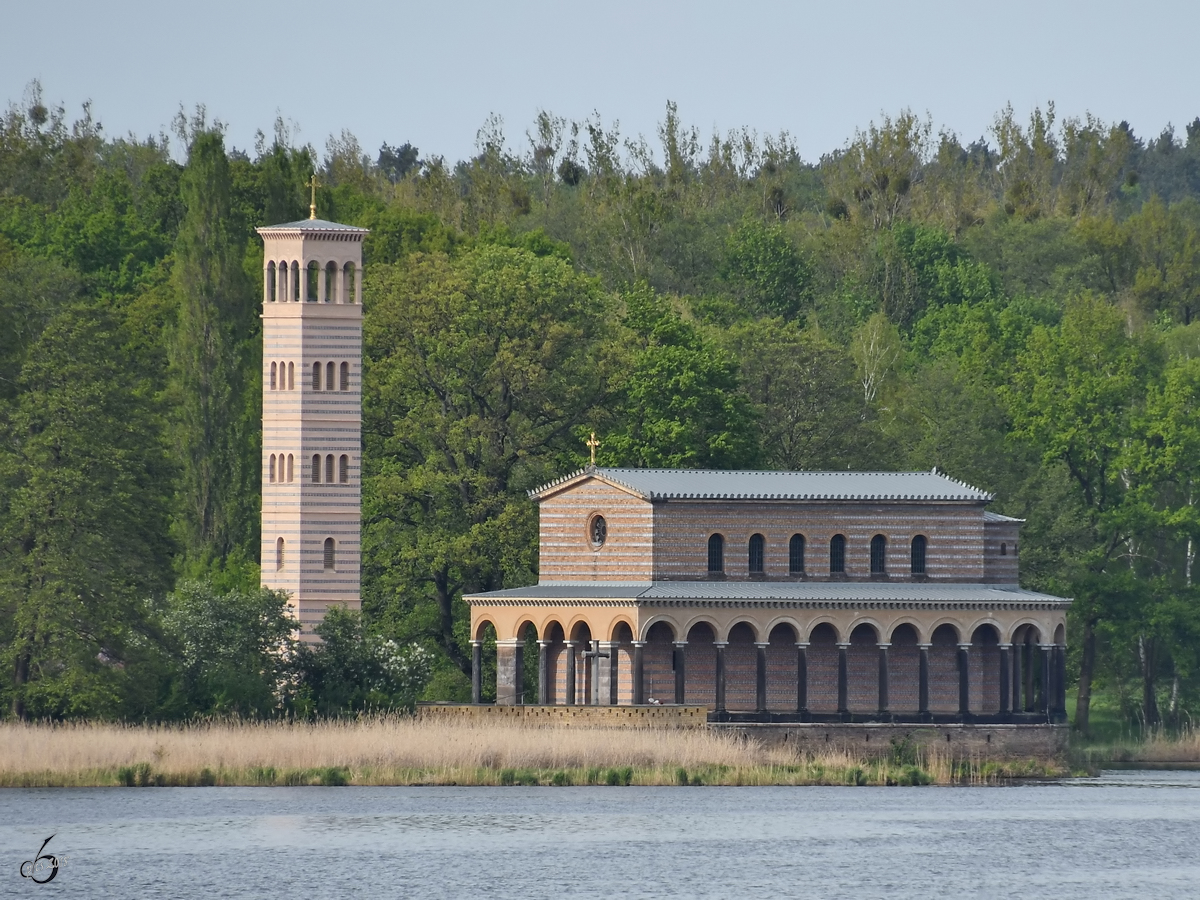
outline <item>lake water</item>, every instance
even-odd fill
[[[0,897],[175,898],[435,898],[701,897],[924,898],[936,897],[1165,898],[1200,897],[1200,772],[1107,772],[1099,778],[1002,788],[659,788],[615,787],[527,788],[189,788],[0,790]],[[40,886],[20,877],[18,868],[52,832],[56,835],[46,851],[68,856],[54,882]]]

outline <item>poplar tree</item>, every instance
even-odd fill
[[[177,324],[171,354],[175,411],[175,442],[181,467],[177,529],[189,569],[204,568],[241,547],[253,558],[257,532],[258,384],[255,347],[258,330],[250,284],[242,268],[247,238],[232,209],[230,168],[220,132],[209,130],[194,134],[180,189],[186,211],[175,246],[174,289],[178,299]]]

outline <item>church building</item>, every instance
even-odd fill
[[[818,472],[706,471],[606,468],[593,465],[530,493],[540,513],[540,581],[533,586],[469,595],[474,655],[474,700],[479,703],[484,639],[495,633],[497,704],[681,704],[705,706],[714,722],[903,722],[1060,723],[1065,717],[1065,624],[1069,600],[1019,587],[1020,521],[988,510],[992,495],[937,472]],[[525,694],[524,646],[537,641],[537,697]]]
[[[287,591],[302,641],[317,640],[313,631],[331,604],[360,609],[360,508],[362,328],[362,246],[367,230],[315,218],[315,200],[307,220],[257,229],[264,241],[263,334],[263,403],[261,553],[263,587]]]

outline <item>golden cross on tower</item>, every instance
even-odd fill
[[[590,450],[590,454],[591,458],[590,465],[595,468],[596,462],[596,449],[600,446],[600,442],[597,440],[595,432],[592,432],[590,439],[586,443]]]
[[[310,220],[316,220],[315,192],[318,187],[323,186],[318,180],[317,174],[314,170],[311,179],[303,183],[311,189],[310,208]]]

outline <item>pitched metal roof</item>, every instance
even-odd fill
[[[936,472],[774,471],[734,471],[587,467],[529,493],[535,500],[581,477],[591,475],[632,491],[648,500],[681,499],[831,500],[908,500],[921,501],[942,500],[988,502],[994,495]]]
[[[969,583],[891,582],[803,582],[719,581],[682,582],[659,581],[636,583],[588,582],[544,582],[531,586],[464,596],[469,603],[485,604],[496,601],[567,602],[584,599],[625,600],[638,605],[654,605],[660,601],[713,601],[792,602],[798,601],[938,603],[986,603],[1033,602],[1070,604],[1069,599],[1024,589],[1016,585],[994,585]]]
[[[1007,516],[993,512],[989,510],[984,510],[984,521],[998,523],[1022,523],[1027,520]]]
[[[258,233],[282,231],[329,231],[357,233],[367,234],[369,230],[367,229],[321,219],[304,219],[298,221],[257,228]]]

